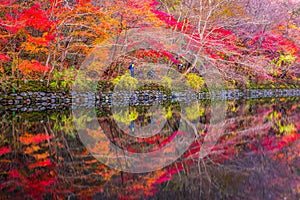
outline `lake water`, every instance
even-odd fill
[[[162,112],[150,109],[150,105],[134,105],[124,111],[100,105],[88,110],[73,110],[71,105],[58,109],[24,112],[6,107],[1,107],[0,131],[0,166],[1,172],[0,199],[300,199],[300,110],[299,97],[282,98],[246,99],[230,100],[223,103],[224,118],[219,118],[220,114],[209,101],[200,101],[196,104],[187,105],[183,108],[173,102],[165,102],[158,106]],[[113,151],[111,145],[107,145],[108,141],[128,152],[142,154],[158,150],[172,141],[176,134],[189,134],[193,141],[189,141],[187,149],[175,149],[179,153],[175,155],[170,152],[149,163],[145,160],[122,163],[118,165],[115,160],[103,159],[97,155]],[[209,134],[213,135],[215,140],[206,141]],[[172,156],[174,156],[174,161],[165,163]],[[208,151],[204,154],[199,152],[204,148]],[[142,135],[150,131],[154,135]],[[133,173],[135,168],[141,173]],[[184,117],[179,113],[184,112]],[[110,157],[115,153],[110,152]]]

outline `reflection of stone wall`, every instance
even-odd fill
[[[135,91],[130,93],[126,91],[122,92],[110,93],[97,93],[87,92],[83,93],[75,92],[32,92],[10,93],[6,93],[0,92],[0,109],[8,110],[17,111],[17,110],[24,111],[40,111],[52,109],[62,109],[69,108],[73,102],[73,108],[80,107],[88,107],[101,106],[110,106],[113,98],[113,104],[120,104],[136,106],[141,105],[145,106],[159,104],[164,104],[172,102],[188,102],[195,98],[199,100],[207,100],[211,99],[226,100],[249,99],[269,98],[288,97],[300,97],[300,89],[253,89],[249,90],[224,90],[217,92],[206,92],[194,93],[190,91],[173,92],[167,95],[164,91],[150,90]]]

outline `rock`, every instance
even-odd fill
[[[41,96],[45,96],[47,94],[44,92],[39,92],[38,94]]]
[[[28,94],[26,92],[22,92],[20,95],[23,97],[26,97]]]
[[[24,98],[22,96],[16,96],[16,98],[14,99],[21,100]]]

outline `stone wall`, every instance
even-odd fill
[[[217,92],[211,92],[213,93],[205,92],[195,93],[190,91],[174,92],[167,94],[165,92],[156,90],[149,90],[128,92],[128,91],[112,93],[73,92],[33,92],[9,93],[0,92],[0,110],[25,111],[40,111],[52,109],[67,109],[80,107],[109,106],[113,103],[115,105],[130,105],[134,106],[143,105],[148,105],[163,104],[173,102],[180,102],[182,101],[187,102],[195,100],[208,100],[212,99],[225,100],[250,99],[269,98],[292,97],[300,97],[300,89],[252,89],[250,90],[224,90]]]

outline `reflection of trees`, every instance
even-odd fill
[[[1,157],[1,187],[2,191],[0,197],[2,199],[13,199],[16,197],[32,198],[37,199],[48,198],[61,199],[75,194],[82,197],[88,194],[92,196],[98,191],[101,191],[101,187],[115,172],[101,165],[94,159],[90,157],[84,147],[80,144],[79,140],[74,140],[74,136],[69,132],[71,127],[67,128],[70,123],[62,119],[71,119],[68,113],[57,114],[57,119],[51,120],[47,113],[39,115],[32,113],[32,115],[28,114],[18,114],[14,116],[7,114],[3,115],[7,120],[2,120],[1,129],[1,138],[6,138],[1,142],[1,146],[10,146],[12,151]],[[64,128],[59,126],[65,126]]]
[[[1,163],[0,167],[1,171],[1,189],[2,187],[1,199],[12,199],[18,197],[31,197],[35,199],[39,199],[42,197],[50,197],[54,190],[53,185],[57,180],[56,173],[56,164],[53,159],[54,158],[56,146],[52,142],[53,135],[47,127],[47,123],[41,120],[47,120],[44,117],[35,113],[37,122],[27,119],[26,115],[4,113],[3,116],[1,126],[1,137],[6,139],[1,142],[1,146],[10,146],[11,152],[8,153],[1,158]]]
[[[202,116],[203,116],[204,112],[204,108],[203,107],[196,104],[194,105],[193,105],[189,107],[185,108],[187,118],[190,120],[195,120]]]
[[[149,151],[163,143],[178,129],[178,123],[180,116],[174,112],[171,119],[169,118],[160,133],[152,137],[146,138],[145,139],[141,138],[134,137],[128,134],[129,128],[127,134],[119,128],[115,120],[118,120],[118,118],[116,119],[112,116],[106,117],[102,117],[98,118],[99,123],[103,131],[111,141],[116,144],[116,145],[129,150],[138,152]],[[147,125],[146,120],[149,119],[149,113],[144,113],[140,111],[142,110],[146,112],[148,111],[141,109],[143,108],[138,108],[138,116],[135,121],[136,124],[141,125]],[[105,112],[103,109],[101,112]]]
[[[58,117],[50,119],[48,112],[39,115],[19,114],[14,115],[6,113],[2,115],[0,146],[2,150],[0,162],[1,176],[1,193],[0,198],[14,198],[17,194],[25,197],[44,198],[64,198],[68,197],[108,199],[124,198],[129,199],[141,199],[151,196],[155,199],[185,198],[192,199],[206,199],[210,198],[229,199],[239,199],[243,198],[258,199],[270,198],[275,199],[296,199],[299,192],[299,178],[297,174],[299,170],[299,134],[300,120],[298,103],[294,101],[281,102],[277,100],[271,103],[256,101],[229,102],[225,129],[224,133],[210,155],[202,160],[197,159],[201,143],[200,137],[183,156],[172,165],[152,173],[138,174],[121,173],[104,166],[91,156],[74,133],[74,129],[68,121],[72,119],[69,113],[54,113]],[[120,131],[111,116],[105,116],[100,113],[107,110],[99,110],[99,119],[102,130],[115,144],[124,148],[131,148],[136,151],[148,151],[162,144],[178,126],[179,117],[172,108],[172,117],[168,119],[164,128],[158,136],[148,139],[138,140]],[[209,119],[202,116],[197,128],[201,135],[205,135]],[[98,130],[87,130],[91,136],[97,137]],[[206,108],[205,115],[210,114]],[[99,147],[106,146],[100,143]]]
[[[299,193],[299,177],[294,173],[300,168],[297,168],[299,161],[299,136],[297,132],[299,128],[299,107],[296,102],[280,103],[278,100],[273,103],[263,103],[259,101],[245,104],[244,102],[228,103],[234,105],[234,109],[230,106],[228,114],[225,133],[219,141],[211,155],[200,161],[197,159],[198,151],[191,151],[186,153],[186,166],[179,170],[181,174],[165,172],[164,176],[172,175],[174,181],[170,182],[164,190],[157,193],[155,197],[166,198],[208,199],[212,198],[227,199],[239,199],[243,198],[252,199],[263,199],[267,198],[280,199],[286,198],[291,199],[297,198],[297,193]],[[278,125],[278,121],[285,125],[294,124],[295,129],[282,134]],[[197,149],[197,145],[192,145],[193,149]],[[272,117],[276,113],[277,118]],[[189,163],[191,160],[193,164]]]
[[[114,114],[114,119],[127,125],[129,125],[131,121],[133,121],[137,119],[138,117],[138,112],[137,114],[136,110],[128,111],[130,110],[122,111],[122,110],[118,113]]]

